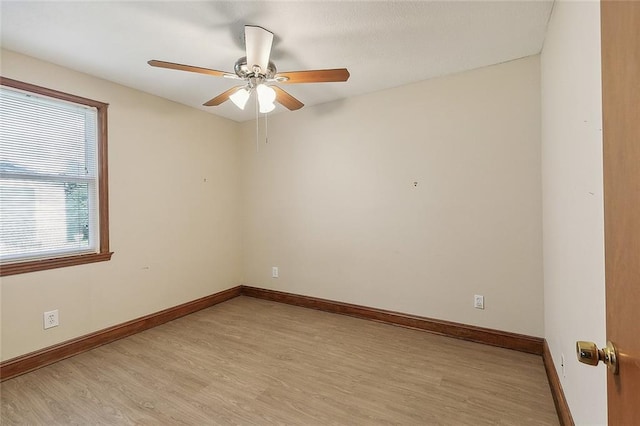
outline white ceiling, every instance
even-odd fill
[[[255,118],[255,110],[249,107],[243,112],[229,102],[217,107],[203,107],[202,103],[236,84],[233,80],[186,72],[149,67],[146,62],[153,59],[186,64],[232,72],[235,61],[244,54],[243,28],[245,24],[259,25],[275,33],[271,59],[280,71],[347,67],[352,75],[348,82],[287,85],[283,87],[308,106],[402,85],[430,78],[507,61],[540,53],[553,2],[544,0],[520,1],[262,1],[258,2],[220,1],[109,2],[3,1],[1,5],[1,41],[2,47],[109,80],[238,121]],[[278,105],[276,112],[286,110]]]

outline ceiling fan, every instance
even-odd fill
[[[305,83],[336,82],[347,81],[350,75],[346,68],[284,72],[277,72],[275,65],[270,61],[270,57],[273,40],[273,33],[261,27],[245,25],[245,36],[246,56],[239,58],[236,62],[234,68],[235,73],[220,71],[211,69],[156,60],[147,61],[150,66],[193,72],[244,81],[243,85],[233,87],[204,103],[205,106],[217,106],[230,99],[240,110],[244,108],[251,94],[255,91],[257,95],[260,113],[266,113],[272,111],[275,107],[275,101],[290,110],[296,110],[302,108],[304,104],[274,83],[290,84]]]

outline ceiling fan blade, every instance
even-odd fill
[[[187,65],[180,64],[169,62],[155,60],[151,60],[147,62],[150,65],[156,67],[179,70],[192,72],[217,76],[233,75],[233,74],[221,71],[205,68],[198,67]]]
[[[261,69],[262,74],[266,72],[269,61],[273,40],[273,34],[266,29],[256,26],[245,25],[245,45],[246,49],[247,65],[250,71],[252,71],[254,65],[258,65]]]
[[[348,80],[350,76],[349,71],[345,68],[340,68],[338,69],[312,70],[302,71],[283,72],[276,74],[275,78],[277,81],[281,77],[286,77],[287,80],[277,82],[285,84],[300,83],[309,83],[332,82],[343,82]]]
[[[275,90],[276,94],[276,101],[284,106],[291,111],[296,110],[302,108],[304,104],[284,90],[277,86],[270,86]]]
[[[229,89],[215,97],[203,104],[205,106],[217,106],[228,100],[230,96],[238,90],[244,87],[245,86],[236,86]]]

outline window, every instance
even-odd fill
[[[112,254],[109,250],[107,164],[107,104],[5,78],[0,79],[0,276],[108,260]]]

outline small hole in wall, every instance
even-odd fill
[[[414,181],[413,184],[414,187],[417,187],[418,183],[417,181]]]

